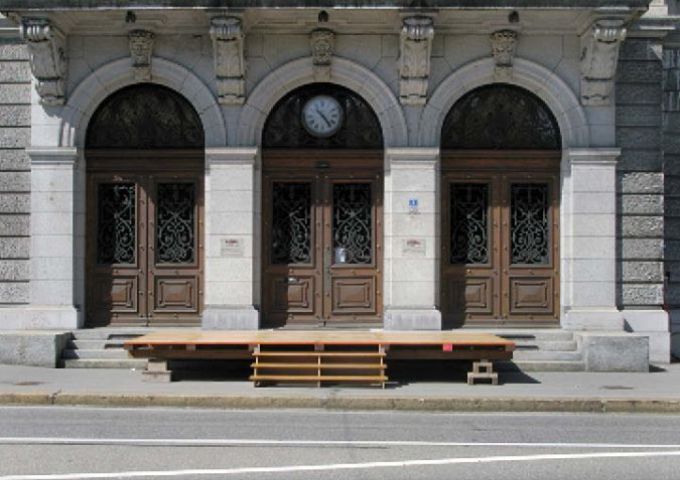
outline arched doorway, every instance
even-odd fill
[[[447,115],[442,130],[442,206],[441,305],[445,327],[473,326],[559,326],[559,204],[561,141],[558,124],[547,106],[532,93],[512,85],[494,84],[475,89],[459,100]]]
[[[107,98],[93,114],[86,135],[87,188],[86,264],[87,286],[87,326],[114,325],[199,325],[202,305],[203,249],[203,183],[204,133],[199,116],[187,100],[169,88],[153,84],[139,84],[121,89]]]
[[[270,327],[295,326],[374,326],[382,323],[382,216],[383,136],[377,117],[365,100],[348,89],[332,84],[319,83],[301,87],[289,93],[276,104],[266,121],[263,133],[262,305],[263,324]]]

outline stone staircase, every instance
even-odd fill
[[[144,369],[147,361],[143,359],[134,359],[129,357],[123,345],[126,340],[150,333],[150,329],[138,328],[97,328],[72,331],[73,336],[62,353],[63,364],[65,368],[102,368],[125,369]]]
[[[514,370],[519,369],[526,372],[545,371],[565,372],[570,371],[585,371],[585,365],[583,354],[573,332],[558,330],[506,330],[493,332],[516,343],[516,349],[514,353],[513,362],[498,362],[497,369],[502,370]]]
[[[496,368],[501,371],[521,370],[526,372],[539,371],[584,371],[585,365],[582,353],[573,333],[561,330],[538,330],[516,329],[499,330],[495,329],[481,330],[466,329],[465,332],[482,331],[499,335],[515,342],[517,346],[514,355],[513,362],[496,362]],[[152,332],[147,328],[98,328],[72,331],[73,335],[62,355],[64,368],[99,368],[142,369],[146,367],[146,360],[130,358],[123,348],[125,340]]]

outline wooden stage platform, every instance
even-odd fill
[[[497,373],[493,372],[493,360],[511,360],[515,346],[513,342],[491,334],[481,333],[463,333],[448,331],[412,331],[256,330],[252,331],[172,331],[156,332],[126,341],[124,346],[132,357],[149,359],[146,378],[170,382],[173,373],[168,369],[168,361],[193,359],[208,360],[252,360],[253,374],[250,378],[258,385],[285,382],[343,383],[348,382],[375,383],[383,386],[387,380],[386,372],[388,360],[468,360],[473,362],[473,369],[468,375],[468,384],[480,379],[487,379],[497,384]]]

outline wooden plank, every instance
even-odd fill
[[[253,363],[250,367],[261,369],[297,369],[330,370],[334,369],[343,370],[385,370],[387,365],[373,364],[358,364],[354,363],[342,364],[341,363],[335,364],[299,363]]]
[[[172,331],[156,332],[124,342],[128,350],[137,345],[201,345],[205,346],[216,345],[249,345],[253,344],[268,345],[384,345],[451,345],[453,350],[459,347],[473,345],[502,347],[508,350],[514,349],[514,342],[486,333],[463,333],[447,331],[435,332],[418,331],[410,332],[368,331],[295,331],[276,330],[272,331],[213,331],[209,332],[199,331]]]
[[[284,352],[266,351],[261,351],[258,353],[254,353],[253,356],[258,357],[310,357],[314,358],[318,357],[341,358],[355,358],[384,357],[386,353],[372,352],[322,352],[304,351],[300,352],[298,351],[294,352],[288,351]]]
[[[356,381],[361,382],[371,382],[371,383],[388,381],[388,377],[383,375],[368,375],[364,376],[356,375],[275,375],[264,375],[258,374],[257,376],[253,375],[250,378],[251,381],[272,381],[311,382],[352,382]]]

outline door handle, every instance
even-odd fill
[[[299,278],[293,277],[287,277],[285,281],[286,284],[291,285],[300,284],[301,282]]]

